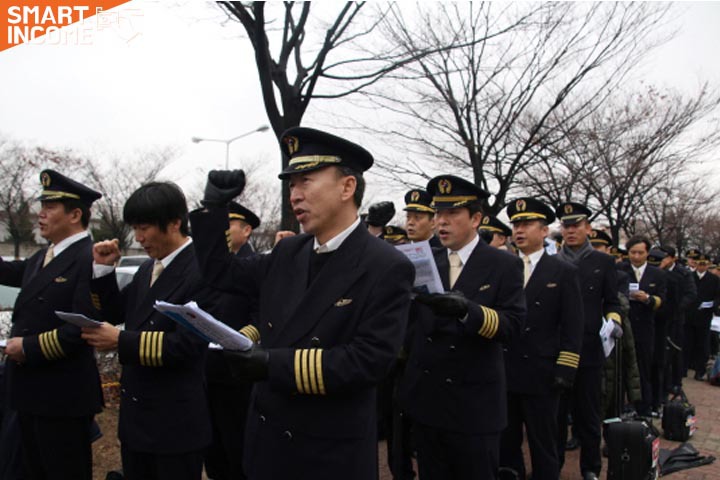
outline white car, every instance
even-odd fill
[[[149,259],[149,256],[140,255],[138,256],[125,256],[121,257],[115,270],[118,287],[121,290],[131,282],[140,265]]]

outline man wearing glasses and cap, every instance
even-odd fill
[[[401,405],[414,422],[419,476],[422,480],[479,479],[494,479],[498,475],[500,434],[506,426],[506,383],[502,346],[520,332],[525,314],[522,262],[516,257],[487,245],[477,234],[483,216],[480,203],[490,195],[469,181],[451,175],[443,175],[430,180],[427,189],[433,199],[432,205],[436,210],[436,229],[444,248],[434,250],[434,258],[446,293],[416,295],[414,309],[414,333],[410,343],[410,353],[400,392]]]
[[[572,390],[561,398],[558,421],[560,431],[559,452],[561,467],[564,462],[564,452],[567,439],[567,420],[569,404],[573,405],[574,429],[581,444],[580,467],[583,480],[593,480],[599,477],[601,466],[600,444],[601,440],[601,372],[605,361],[605,357],[599,333],[604,318],[614,322],[613,337],[618,338],[622,336],[620,308],[616,267],[612,257],[594,250],[589,240],[592,230],[590,222],[591,210],[585,206],[577,203],[569,202],[557,206],[555,213],[561,222],[561,230],[564,243],[557,257],[578,267],[584,314],[584,333],[579,367]]]
[[[377,477],[376,385],[386,376],[402,345],[414,274],[412,263],[392,246],[370,234],[357,216],[364,189],[363,172],[370,168],[374,158],[365,149],[345,139],[313,129],[294,127],[284,133],[281,142],[290,162],[279,178],[289,181],[291,207],[305,234],[284,238],[277,243],[270,254],[242,260],[229,255],[225,241],[228,201],[242,192],[245,182],[243,171],[210,171],[202,210],[192,211],[191,220],[198,249],[198,258],[206,281],[214,287],[259,300],[258,345],[246,352],[226,352],[226,358],[237,376],[255,381],[247,421],[245,448],[245,474],[252,480],[299,478],[364,480]]]
[[[6,364],[10,407],[18,412],[26,478],[33,480],[55,479],[88,480],[92,479],[91,424],[93,416],[102,409],[102,392],[93,349],[80,339],[80,328],[62,321],[55,315],[55,311],[80,313],[97,318],[97,312],[91,300],[89,283],[92,271],[92,241],[87,231],[92,203],[100,198],[101,194],[53,170],[45,170],[39,175],[43,189],[39,199],[41,206],[38,216],[39,233],[50,245],[24,261],[0,262],[0,283],[21,288],[14,307],[11,332],[5,352],[9,359]]]

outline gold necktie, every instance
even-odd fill
[[[634,268],[635,272],[636,281],[639,283],[641,280],[641,274],[640,269],[636,268]]]
[[[150,285],[152,287],[154,283],[155,283],[162,272],[164,268],[164,267],[161,261],[157,260],[156,260],[154,264],[151,278]]]
[[[47,266],[54,257],[54,245],[50,245],[47,250],[44,258],[43,267]]]
[[[528,282],[531,275],[530,264],[530,260],[528,256],[523,255],[524,269],[524,286],[526,286]]]
[[[449,257],[449,262],[450,266],[449,271],[449,284],[451,289],[452,289],[458,278],[462,270],[462,262],[457,252],[450,252]]]

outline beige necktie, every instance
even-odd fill
[[[641,280],[641,274],[640,269],[636,268],[634,268],[636,280],[639,283]]]
[[[449,266],[450,264],[449,273],[449,284],[451,289],[452,289],[458,278],[462,270],[462,262],[457,252],[450,252],[449,257]]]
[[[523,255],[524,269],[524,286],[526,286],[528,282],[531,275],[530,265],[530,260],[528,256]]]
[[[154,283],[155,283],[162,272],[164,268],[164,267],[161,261],[157,260],[156,260],[154,264],[151,278],[150,285],[152,287]]]
[[[47,266],[54,257],[54,245],[50,245],[47,250],[44,258],[43,267]]]

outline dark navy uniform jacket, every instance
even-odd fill
[[[601,367],[605,361],[605,357],[599,333],[602,325],[603,317],[617,322],[621,321],[617,274],[614,257],[597,251],[591,251],[589,255],[581,260],[577,266],[580,277],[580,285],[583,301],[583,309],[585,317],[583,340],[580,361],[580,367]]]
[[[216,318],[234,329],[239,331],[252,340],[257,342],[259,335],[256,324],[258,305],[257,299],[235,294],[222,293],[217,308]],[[239,382],[233,378],[229,368],[223,357],[222,351],[208,351],[206,371],[209,383],[230,384],[230,385],[248,382]],[[252,257],[257,255],[249,243],[245,243],[235,255],[239,258]]]
[[[141,265],[130,284],[119,292],[114,275],[106,275],[92,280],[91,287],[102,314],[102,320],[115,324],[125,323],[125,329],[120,335],[118,347],[119,360],[122,365],[119,438],[131,451],[161,454],[174,454],[198,450],[208,445],[211,439],[211,426],[205,391],[205,359],[207,343],[152,307],[157,299],[181,305],[194,300],[201,307],[213,314],[215,296],[202,286],[192,243],[179,253],[150,288],[154,260],[150,259]]]
[[[518,393],[539,395],[550,393],[554,377],[562,377],[572,381],[579,365],[583,334],[583,306],[578,279],[578,272],[576,267],[551,255],[544,253],[535,267],[525,289],[525,296],[527,304],[527,314],[525,325],[520,334],[511,339],[505,350],[505,358],[507,371],[508,391]]]
[[[286,478],[349,479],[364,480],[377,477],[376,386],[386,375],[397,357],[405,329],[414,274],[413,265],[393,247],[371,235],[360,224],[335,252],[327,254],[326,263],[309,284],[309,271],[313,250],[313,236],[304,234],[282,239],[269,254],[246,259],[229,255],[223,232],[229,223],[225,208],[206,212],[196,211],[190,215],[202,271],[206,281],[216,288],[259,299],[258,340],[270,353],[268,380],[255,383],[248,418],[244,466],[250,479]]]
[[[506,426],[506,383],[502,344],[509,341],[521,331],[526,311],[523,289],[523,264],[517,257],[488,245],[481,238],[468,259],[452,289],[462,292],[469,301],[469,311],[465,325],[453,318],[436,317],[427,306],[413,304],[414,337],[410,343],[409,359],[401,385],[400,398],[405,412],[415,421],[428,426],[464,433],[477,434],[499,432]],[[444,288],[449,291],[449,266],[447,248],[433,250],[434,256]]]
[[[694,279],[697,289],[697,296],[696,300],[688,311],[688,315],[687,319],[690,324],[696,326],[703,326],[712,320],[713,313],[720,304],[720,278],[707,271],[701,280],[696,270],[692,275]],[[713,306],[709,308],[700,308],[702,304],[707,302],[713,302]]]
[[[55,257],[46,267],[42,267],[47,248],[43,249],[24,261],[0,262],[0,283],[21,288],[13,310],[11,336],[24,336],[23,346],[26,360],[21,366],[10,360],[7,365],[8,384],[11,407],[19,411],[46,416],[83,416],[95,414],[102,409],[102,392],[93,349],[82,340],[78,328],[59,319],[53,311],[82,313],[92,318],[99,317],[91,300],[89,284],[92,268],[92,240],[88,237],[72,244]]]
[[[665,272],[654,266],[647,264],[639,283],[639,289],[651,296],[648,304],[630,299],[630,317],[635,343],[654,343],[655,339],[655,320],[656,311],[661,308],[666,299],[667,285]],[[638,283],[632,265],[628,263],[622,267],[629,276],[631,283]]]

